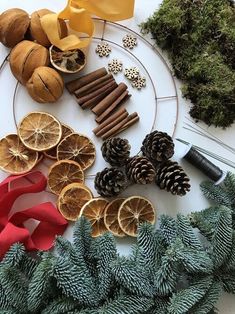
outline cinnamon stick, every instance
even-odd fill
[[[98,132],[97,132],[96,136],[98,136],[98,137],[103,135],[114,127],[126,118],[128,117],[128,113],[127,111],[125,112],[118,117],[112,122],[106,126]]]
[[[120,83],[117,88],[104,99],[96,106],[92,109],[93,113],[94,113],[99,116],[100,115],[120,97],[127,89],[127,85],[123,83]]]
[[[92,133],[96,134],[105,127],[109,124],[116,120],[119,116],[126,112],[127,113],[126,109],[122,107],[123,108],[121,108],[114,113],[102,123],[92,131],[94,132]]]
[[[117,132],[121,129],[129,122],[138,116],[138,115],[136,112],[132,114],[127,117],[119,123],[117,124],[112,128],[104,134],[102,135],[102,139],[105,140],[111,137],[115,134],[117,134]]]
[[[110,87],[112,86],[114,90],[117,87],[117,83],[113,80],[109,80],[111,81],[104,82],[105,84],[96,90],[94,91],[92,91],[88,94],[84,96],[76,98],[79,105],[82,105],[88,101],[99,95],[105,91]]]
[[[90,95],[90,93],[92,93],[98,89],[105,86],[107,84],[112,82],[116,82],[115,81],[113,77],[107,80],[97,84],[98,85],[95,85],[90,89],[76,96],[76,94],[74,95],[78,98],[84,97],[88,95]]]
[[[103,67],[84,76],[69,82],[66,85],[66,87],[70,93],[72,93],[76,90],[94,81],[99,78],[103,77],[104,76],[108,73],[106,69]]]
[[[95,106],[110,93],[115,89],[115,84],[114,84],[109,87],[105,87],[106,89],[98,95],[94,97],[88,101],[82,104],[84,105],[80,106],[83,108],[81,109],[92,108]]]
[[[124,102],[129,98],[132,96],[129,93],[128,95],[128,91],[126,91],[117,99],[116,100],[113,104],[109,107],[99,116],[94,120],[98,123],[99,123],[103,122],[116,108],[116,107],[120,105]]]
[[[127,129],[136,123],[140,120],[139,116],[138,115],[136,116],[126,123],[121,129],[117,130],[117,132],[112,135],[114,137]]]
[[[89,92],[92,88],[96,88],[99,84],[114,78],[113,77],[112,74],[108,74],[104,76],[95,80],[88,84],[78,89],[74,92],[77,97],[83,96],[85,93]]]

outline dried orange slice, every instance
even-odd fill
[[[17,134],[11,134],[0,140],[0,168],[4,171],[13,174],[18,175],[26,173],[30,171],[37,164],[38,158],[38,153],[34,151],[30,150],[23,145]]]
[[[66,137],[71,134],[74,133],[74,130],[68,126],[62,123],[61,124],[62,128],[62,132],[61,141]],[[57,146],[56,146],[51,149],[45,152],[44,151],[44,155],[48,158],[53,160],[57,160]]]
[[[96,237],[102,234],[107,231],[108,231],[104,223],[104,215],[106,206],[110,203],[108,201],[102,198],[94,198],[96,199],[92,199],[85,204],[82,209],[80,215],[82,215],[88,219],[91,223],[92,227],[92,237]]]
[[[61,192],[59,196],[58,203],[58,208],[62,215],[68,220],[72,221],[76,221],[78,218],[83,205],[93,198],[92,192],[89,189],[89,188],[81,184],[77,183],[72,183],[65,187]]]
[[[91,167],[95,160],[96,155],[95,148],[95,147],[91,140],[87,137],[83,135],[75,133],[69,135],[58,145],[57,150],[57,158],[58,160],[62,160],[66,159],[73,160],[80,164],[80,165],[84,171],[85,170],[90,167]]]
[[[118,217],[118,221],[121,228],[126,234],[133,237],[137,236],[137,232],[138,226],[141,223],[146,221],[152,224],[154,224],[155,220],[155,210],[151,202],[145,198],[144,197],[136,196],[132,196],[124,201],[121,205],[119,210]]]
[[[47,113],[43,112],[32,112],[25,116],[19,125],[18,130],[18,134],[23,144],[28,148],[40,152],[48,150],[56,146],[60,142],[62,134],[62,128],[60,122],[53,116]]]
[[[125,200],[125,198],[118,198],[109,203],[105,210],[104,219],[104,221],[106,228],[116,236],[119,237],[123,237],[126,235],[120,227],[118,220],[118,215],[119,209],[121,205]]]
[[[48,185],[51,191],[55,194],[59,195],[63,188],[72,183],[77,183],[75,182],[82,184],[84,183],[84,173],[81,168],[79,164],[73,161],[66,160],[62,160],[57,162],[50,168],[48,176]]]

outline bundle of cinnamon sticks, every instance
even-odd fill
[[[109,74],[105,68],[101,68],[84,76],[70,82],[65,85],[71,94],[74,94],[78,103],[82,109],[90,108],[96,116],[95,121],[100,125],[92,131],[95,135],[105,140],[106,139],[117,135],[139,121],[139,117],[137,113],[129,114],[123,105],[131,96],[128,91],[127,85],[124,83],[117,84],[112,74]]]

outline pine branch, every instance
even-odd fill
[[[190,224],[190,223],[189,219],[181,214],[178,214],[176,224],[177,222],[177,233],[181,240],[182,240],[183,244],[193,249],[200,250],[204,249],[203,248],[199,240]]]
[[[215,227],[215,231],[212,240],[212,244],[213,250],[212,257],[214,264],[215,267],[217,268],[222,266],[226,260],[231,251],[232,247],[232,237],[233,233],[232,224],[232,219],[231,210],[225,207],[221,206],[219,214],[219,217]]]
[[[224,184],[227,194],[229,197],[231,201],[231,205],[234,210],[235,208],[235,174],[228,172],[226,177],[223,183],[225,183]]]
[[[78,301],[83,306],[93,306],[97,305],[98,299],[97,293],[98,292],[91,277],[84,273],[84,267],[79,268],[76,264],[76,266],[67,259],[66,258],[58,257],[55,266],[54,272],[54,276],[57,281],[58,287],[62,289],[63,293],[68,297],[70,297]]]
[[[123,257],[122,258],[118,257],[116,261],[112,264],[112,272],[117,282],[126,289],[130,291],[130,292],[139,296],[153,297],[153,288],[149,280],[146,275],[145,270],[142,268],[137,268],[135,264]]]
[[[223,285],[223,287],[226,292],[235,294],[235,272],[231,273],[225,274],[224,273],[222,279]]]
[[[153,304],[153,300],[150,298],[127,295],[128,296],[123,296],[116,300],[112,301],[109,302],[97,311],[96,314],[103,314],[101,313],[110,314],[142,314],[150,308]]]
[[[1,285],[0,286],[0,309],[1,311],[9,309],[13,308],[12,307],[10,303],[7,298],[5,291]]]
[[[143,269],[147,265],[149,266],[146,270],[150,279],[152,276],[158,261],[157,260],[158,257],[157,254],[158,251],[161,251],[161,244],[159,240],[159,235],[155,233],[154,228],[155,227],[150,224],[146,223],[142,223],[144,224],[141,224],[138,231],[137,244],[139,250],[138,251],[137,263],[138,267]]]
[[[13,308],[17,309],[19,313],[25,313],[25,309],[27,308],[27,287],[24,279],[20,272],[19,272],[17,268],[6,265],[7,266],[2,266],[0,270],[0,283],[4,292],[8,302]]]
[[[177,235],[177,230],[176,221],[171,217],[166,215],[162,215],[160,219],[160,231],[161,231],[163,236],[165,240],[167,245],[168,245],[176,239]]]
[[[146,312],[143,314],[166,314],[169,304],[169,298],[162,298],[158,296],[155,296],[154,299],[154,306],[152,307]]]
[[[232,236],[232,248],[230,254],[228,256],[227,261],[226,261],[224,266],[226,269],[226,271],[235,271],[235,231],[233,231]]]
[[[192,308],[190,312],[193,314],[206,314],[213,310],[214,306],[214,304],[216,304],[219,298],[222,293],[222,286],[221,282],[214,280],[211,285],[209,289],[206,293],[204,297]]]
[[[78,310],[80,309],[78,303],[72,299],[65,297],[61,297],[61,298],[53,300],[41,313],[42,314],[60,314],[67,313],[70,311]]]
[[[206,197],[208,199],[213,201],[218,205],[223,205],[231,208],[232,206],[233,201],[232,200],[229,193],[223,188],[219,185],[215,185],[214,183],[210,181],[202,182],[200,186],[203,193]]]
[[[213,236],[215,227],[218,220],[220,209],[219,205],[218,207],[210,207],[206,209],[199,212],[192,212],[189,216],[190,221],[191,225],[195,228],[198,228],[203,236],[204,236],[209,240],[211,240]]]
[[[28,254],[24,254],[24,255],[22,259],[19,264],[19,269],[25,276],[28,280],[32,280],[31,279],[36,269],[39,264],[39,259],[37,260],[33,258]]]
[[[195,304],[201,300],[206,294],[209,288],[212,283],[213,277],[209,276],[196,280],[189,288],[180,291],[177,293],[173,294],[173,295],[170,301],[170,305],[168,308],[169,313],[172,314],[185,314],[189,312]]]
[[[16,243],[12,245],[9,250],[5,255],[2,261],[1,262],[0,266],[3,265],[7,265],[13,267],[18,266],[21,261],[26,253],[25,254],[25,249],[23,245],[24,244]]]
[[[177,269],[176,271],[177,266],[175,262],[175,260],[173,260],[171,256],[163,256],[161,265],[156,273],[154,277],[154,286],[156,294],[160,296],[167,296],[172,293],[176,289],[178,274]]]
[[[34,272],[28,288],[28,297],[27,299],[29,311],[33,312],[34,313],[40,310],[46,304],[48,299],[51,294],[51,282],[54,269],[54,262],[55,262],[52,254],[48,253],[44,253],[43,257],[42,255],[42,260],[36,268]]]
[[[100,300],[106,299],[107,298],[114,287],[115,283],[113,275],[111,271],[111,264],[117,257],[117,253],[116,246],[114,238],[110,233],[107,233],[95,240],[96,254],[97,263],[98,277],[98,290],[100,298]]]
[[[203,250],[198,250],[192,249],[189,247],[185,247],[181,240],[182,239],[177,239],[172,245],[170,250],[169,251],[172,256],[179,262],[181,262],[187,272],[192,273],[211,273],[213,268],[213,264],[211,259],[207,253]]]

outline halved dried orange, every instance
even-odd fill
[[[76,221],[78,218],[83,205],[93,198],[92,192],[91,192],[89,188],[81,184],[77,183],[72,183],[65,187],[61,192],[59,196],[58,203],[58,208],[62,215],[68,220],[72,221]]]
[[[23,119],[20,123],[18,129],[18,134],[23,144],[28,148],[40,152],[48,150],[56,146],[60,142],[62,134],[62,128],[60,122],[53,116],[47,113],[43,112],[31,112],[25,117]]]
[[[23,145],[17,134],[11,134],[0,140],[0,168],[4,171],[13,174],[18,175],[26,173],[30,171],[37,164],[38,158],[38,153],[34,151],[30,150]]]
[[[61,142],[58,146],[57,149],[57,158],[58,160],[62,160],[66,159],[73,160],[80,164],[80,165],[84,171],[85,170],[90,167],[91,167],[95,160],[96,154],[95,147],[91,140],[87,137],[83,135],[75,133],[69,135],[63,140]]]
[[[109,203],[108,201],[102,198],[94,198],[96,199],[92,199],[85,204],[82,209],[80,215],[82,215],[86,217],[91,223],[92,227],[92,237],[96,237],[102,234],[107,231],[108,231],[104,223],[104,217],[105,209]]]
[[[151,202],[145,198],[140,196],[132,196],[124,201],[121,205],[119,210],[118,217],[118,221],[121,228],[126,234],[130,236],[135,237],[137,236],[137,231],[139,224],[146,221],[152,224],[154,224],[155,220],[155,210]]]
[[[84,173],[81,168],[79,164],[73,161],[65,160],[61,160],[63,161],[59,161],[52,165],[49,171],[48,178],[48,185],[51,191],[55,194],[59,195],[63,188],[72,183],[77,183],[75,182],[82,184],[84,183]]]
[[[106,228],[116,236],[119,237],[123,237],[126,235],[120,227],[118,220],[118,215],[119,209],[121,205],[125,200],[125,198],[118,198],[109,203],[105,210],[104,219],[104,221]]]
[[[74,130],[68,126],[62,123],[61,124],[62,128],[62,132],[61,141],[66,137],[71,134],[74,133]],[[57,160],[57,146],[53,147],[53,148],[49,150],[44,152],[44,155],[48,158],[53,160]]]

